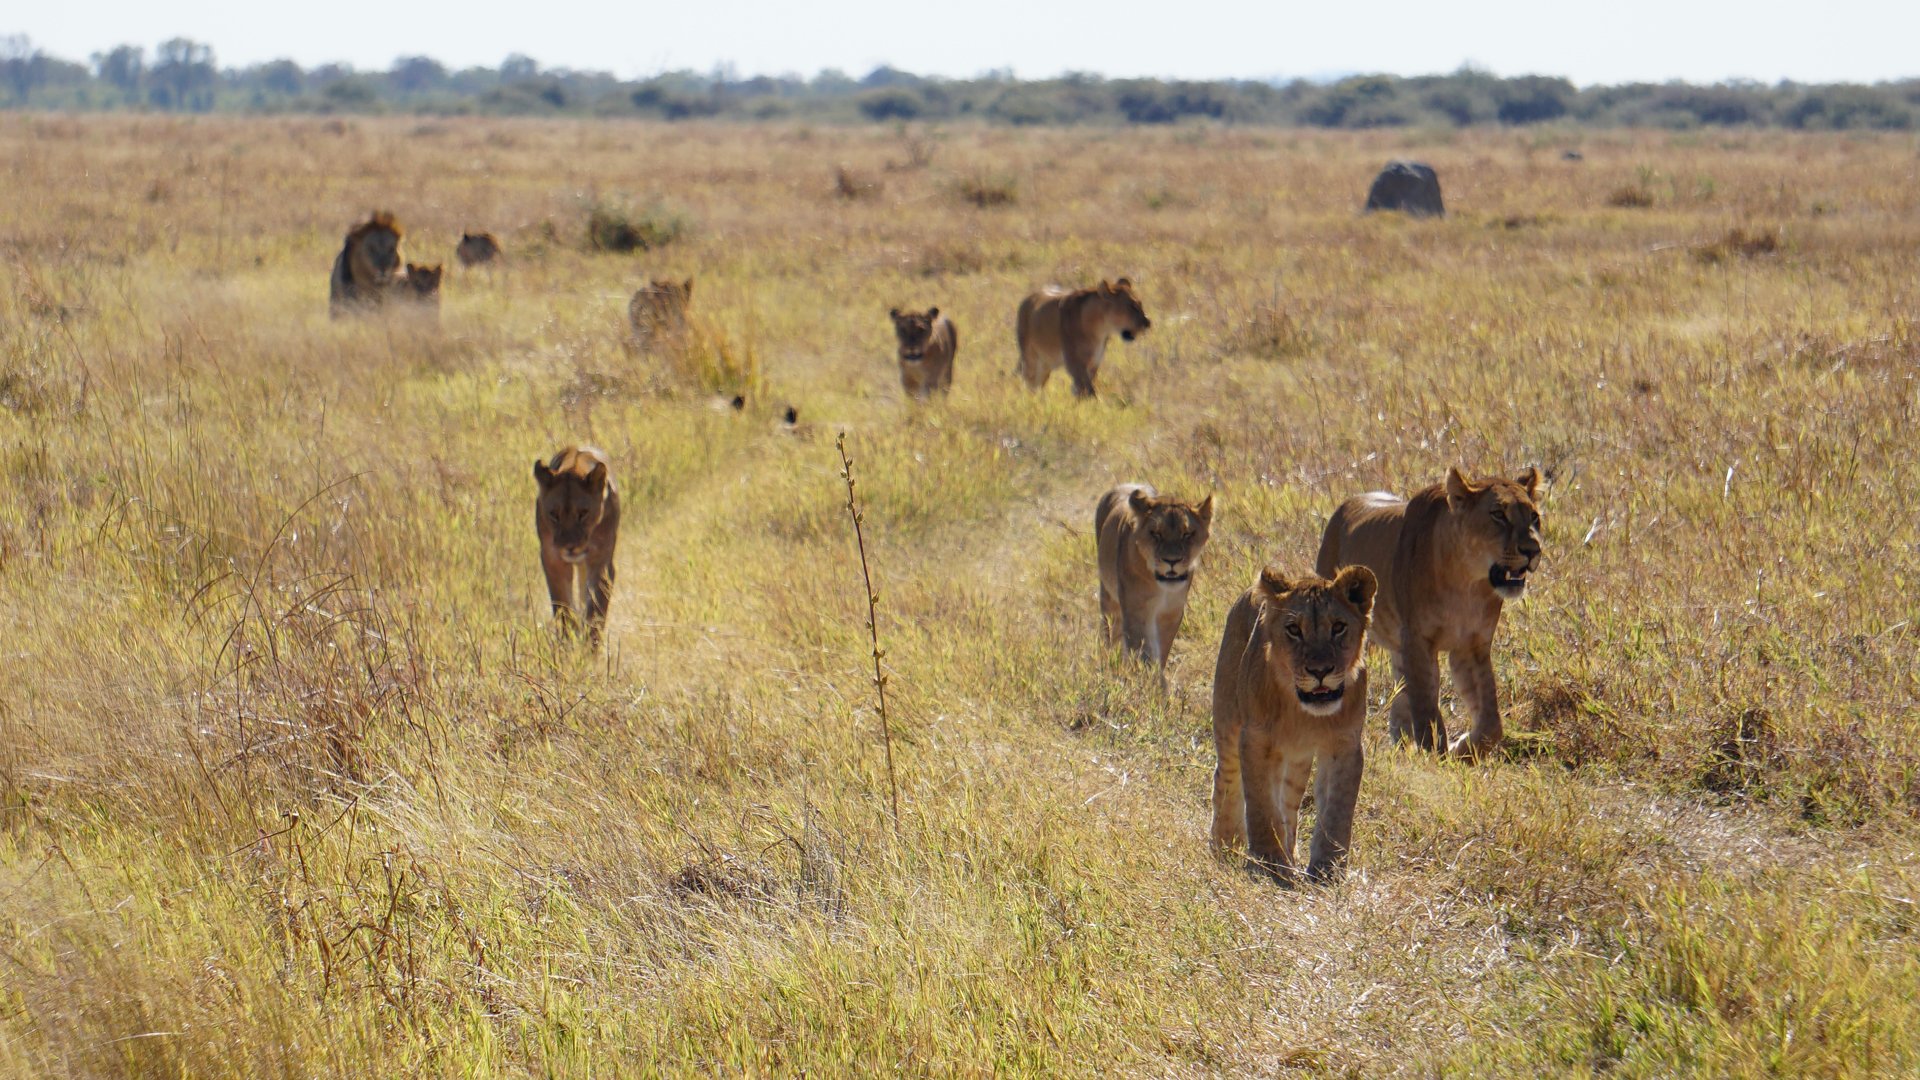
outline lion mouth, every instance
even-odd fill
[[[1523,594],[1526,588],[1528,569],[1524,567],[1516,569],[1495,563],[1489,570],[1489,582],[1495,591],[1504,598],[1516,598]]]
[[[1178,584],[1190,581],[1191,571],[1175,573],[1158,572],[1154,574],[1156,581],[1166,584]]]
[[[1324,687],[1312,690],[1296,689],[1296,695],[1299,701],[1310,710],[1324,710],[1339,703],[1343,698],[1345,685],[1337,687]]]
[[[586,553],[569,551],[561,553],[564,561],[570,564],[580,564],[586,562]]]
[[[913,352],[911,353],[902,353],[901,360],[905,362],[918,362],[924,359],[924,352]]]

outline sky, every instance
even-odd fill
[[[398,55],[428,55],[452,67],[495,66],[510,53],[524,53],[547,67],[605,70],[627,79],[679,68],[707,72],[724,63],[743,75],[800,73],[836,68],[858,77],[883,64],[922,74],[967,77],[1007,67],[1023,79],[1083,70],[1113,77],[1234,78],[1324,78],[1348,73],[1443,74],[1467,64],[1502,75],[1559,74],[1581,85],[1635,81],[1882,81],[1920,75],[1920,0],[1608,0],[1364,0],[1354,3],[1242,0],[1111,0],[1078,4],[1041,0],[971,0],[963,5],[870,0],[675,0],[413,1],[331,0],[296,4],[256,0],[10,0],[0,6],[0,34],[24,33],[50,54],[77,61],[125,42],[148,47],[180,35],[212,45],[222,67],[290,57],[305,66],[345,61],[362,70],[385,70]]]

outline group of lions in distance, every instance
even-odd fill
[[[1389,738],[1469,760],[1493,751],[1503,735],[1490,647],[1505,601],[1520,599],[1541,556],[1539,471],[1470,480],[1454,467],[1443,480],[1406,498],[1379,491],[1342,502],[1325,526],[1313,573],[1295,576],[1269,565],[1234,603],[1226,620],[1215,670],[1212,705],[1216,754],[1210,847],[1223,857],[1243,848],[1250,866],[1279,882],[1332,880],[1346,861],[1364,762],[1368,638],[1389,655],[1399,687],[1389,707]],[[1099,497],[1095,512],[1099,604],[1107,644],[1153,666],[1161,685],[1215,515],[1211,494],[1195,505],[1140,484],[1121,484]],[[557,625],[601,641],[614,586],[620,504],[609,455],[593,446],[568,446],[533,464],[540,559]],[[1152,326],[1129,278],[1076,290],[1049,285],[1025,297],[1016,309],[1017,375],[1036,391],[1064,366],[1077,397],[1092,397],[1107,342],[1116,333],[1129,342]],[[399,222],[380,211],[348,233],[330,278],[330,314],[379,308],[390,299],[437,305],[441,268],[403,262]],[[891,310],[902,388],[921,400],[951,388],[959,344],[955,323],[935,306],[922,312]],[[686,329],[694,282],[655,280],[632,294],[627,316],[634,339],[643,346]],[[1439,654],[1446,653],[1453,686],[1472,723],[1449,741],[1439,701]],[[464,267],[501,259],[499,242],[489,233],[466,233],[455,250]],[[1310,778],[1317,815],[1304,869],[1296,862],[1296,826]]]
[[[1494,750],[1503,735],[1490,646],[1505,602],[1520,599],[1541,556],[1540,474],[1530,467],[1515,478],[1491,476],[1470,480],[1455,467],[1444,480],[1405,498],[1383,492],[1358,495],[1339,505],[1325,526],[1314,573],[1296,576],[1268,565],[1230,609],[1220,644],[1212,692],[1216,762],[1210,847],[1221,856],[1243,847],[1252,866],[1280,882],[1331,880],[1345,861],[1364,763],[1363,736],[1368,682],[1363,652],[1371,626],[1374,644],[1388,653],[1400,686],[1390,705],[1390,738],[1471,760]],[[1122,484],[1100,496],[1095,512],[1100,604],[1108,642],[1157,667],[1163,685],[1168,652],[1183,620],[1195,570],[1213,523],[1213,497],[1191,504],[1139,484]],[[1472,719],[1469,730],[1449,742],[1440,709],[1438,657],[1446,652],[1456,694]],[[1296,864],[1296,827],[1310,777],[1317,817],[1304,871]]]

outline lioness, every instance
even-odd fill
[[[936,391],[943,392],[950,388],[957,349],[957,331],[951,320],[941,314],[936,306],[922,313],[892,309],[890,313],[898,341],[898,357],[902,386],[911,397],[926,398]]]
[[[405,276],[393,285],[404,299],[429,308],[437,314],[440,304],[440,287],[443,275],[442,264],[427,265],[407,263]]]
[[[1389,732],[1396,741],[1411,736],[1420,747],[1472,758],[1491,751],[1503,738],[1490,645],[1505,601],[1520,599],[1541,553],[1538,471],[1530,467],[1513,480],[1492,476],[1469,482],[1457,468],[1450,468],[1446,480],[1404,499],[1380,491],[1350,498],[1337,509],[1326,526],[1316,565],[1323,576],[1339,565],[1358,564],[1371,568],[1381,583],[1374,641],[1392,655],[1394,671],[1404,685],[1391,704]],[[1449,743],[1439,707],[1438,652],[1448,652],[1454,688],[1472,718],[1471,730]]]
[[[1217,753],[1210,844],[1217,855],[1244,843],[1252,865],[1284,884],[1295,878],[1295,842],[1301,804],[1309,776],[1319,769],[1314,785],[1315,826],[1304,876],[1311,881],[1327,881],[1343,863],[1350,846],[1353,816],[1364,765],[1362,736],[1368,694],[1363,644],[1377,586],[1374,574],[1362,565],[1341,568],[1330,581],[1312,575],[1290,580],[1270,566],[1230,609],[1217,661],[1213,699],[1214,733]]]
[[[358,307],[383,305],[395,280],[400,277],[403,259],[400,250],[403,229],[392,214],[385,211],[375,211],[367,222],[355,227],[347,234],[330,276],[330,317],[337,317]]]
[[[1072,379],[1076,396],[1094,397],[1094,384],[1109,336],[1116,331],[1127,342],[1152,326],[1127,277],[1110,284],[1104,281],[1096,288],[1073,291],[1050,285],[1024,298],[1018,310],[1016,330],[1020,357],[1017,371],[1034,390],[1043,387],[1054,369],[1064,365]]]
[[[502,256],[502,250],[496,238],[490,232],[470,233],[464,232],[456,247],[456,257],[463,267],[472,267],[477,265],[493,263]]]
[[[678,334],[685,331],[693,279],[689,278],[682,282],[654,280],[634,293],[629,303],[629,323],[635,339],[642,343],[647,343],[664,334]]]
[[[619,499],[605,452],[590,446],[562,448],[548,461],[536,461],[533,470],[539,486],[535,512],[541,559],[555,616],[570,631],[583,619],[593,644],[599,643],[615,580],[614,558],[620,515]],[[581,589],[576,590],[576,567],[581,571]],[[583,604],[576,600],[576,591],[584,591]]]
[[[1197,559],[1209,539],[1213,502],[1211,494],[1196,507],[1173,497],[1161,497],[1148,485],[1123,483],[1099,498],[1094,522],[1100,582],[1100,602],[1108,643],[1124,645],[1125,650],[1155,665],[1163,685],[1169,649],[1182,622]]]

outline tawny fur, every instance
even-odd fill
[[[645,346],[663,338],[683,334],[686,329],[693,279],[689,278],[682,282],[654,280],[634,293],[629,304],[629,323],[636,342]]]
[[[621,506],[606,454],[594,446],[565,447],[546,461],[535,461],[534,474],[539,485],[536,517],[541,559],[554,615],[564,628],[572,630],[583,622],[594,645],[600,641],[615,582],[614,560]]]
[[[944,392],[951,388],[954,362],[957,352],[957,329],[951,320],[934,307],[923,313],[893,309],[890,314],[896,333],[901,384],[909,396],[924,399],[937,392]]]
[[[1171,646],[1182,622],[1197,561],[1210,536],[1213,501],[1211,494],[1196,506],[1171,497],[1161,497],[1147,484],[1122,484],[1105,493],[1097,503],[1094,525],[1099,569],[1101,609],[1108,645],[1121,645],[1130,654],[1154,665],[1162,681]]]
[[[1339,871],[1350,849],[1353,818],[1364,766],[1363,733],[1367,695],[1364,640],[1376,588],[1375,576],[1364,567],[1345,567],[1330,580],[1311,576],[1291,580],[1269,567],[1230,609],[1216,667],[1213,702],[1216,753],[1210,847],[1219,856],[1244,846],[1251,865],[1285,884],[1297,878],[1296,835],[1305,788],[1312,777],[1316,820],[1305,869],[1306,879],[1325,882]]]
[[[1504,736],[1490,649],[1505,599],[1518,599],[1541,554],[1538,472],[1530,467],[1515,480],[1492,476],[1469,482],[1454,468],[1445,480],[1404,499],[1380,491],[1353,497],[1338,507],[1326,526],[1315,567],[1323,575],[1344,564],[1368,566],[1380,580],[1380,599],[1375,616],[1374,642],[1390,654],[1401,689],[1391,705],[1389,731],[1395,741],[1410,737],[1420,747],[1473,758],[1493,750]],[[1471,719],[1470,729],[1449,742],[1439,703],[1439,653],[1447,652],[1455,695]]]
[[[1072,379],[1076,396],[1090,397],[1095,395],[1095,383],[1109,337],[1116,332],[1129,341],[1152,326],[1127,277],[1110,284],[1104,281],[1096,288],[1071,291],[1059,286],[1048,286],[1024,298],[1017,312],[1016,331],[1019,354],[1018,373],[1033,390],[1044,386],[1054,369],[1064,366]]]

